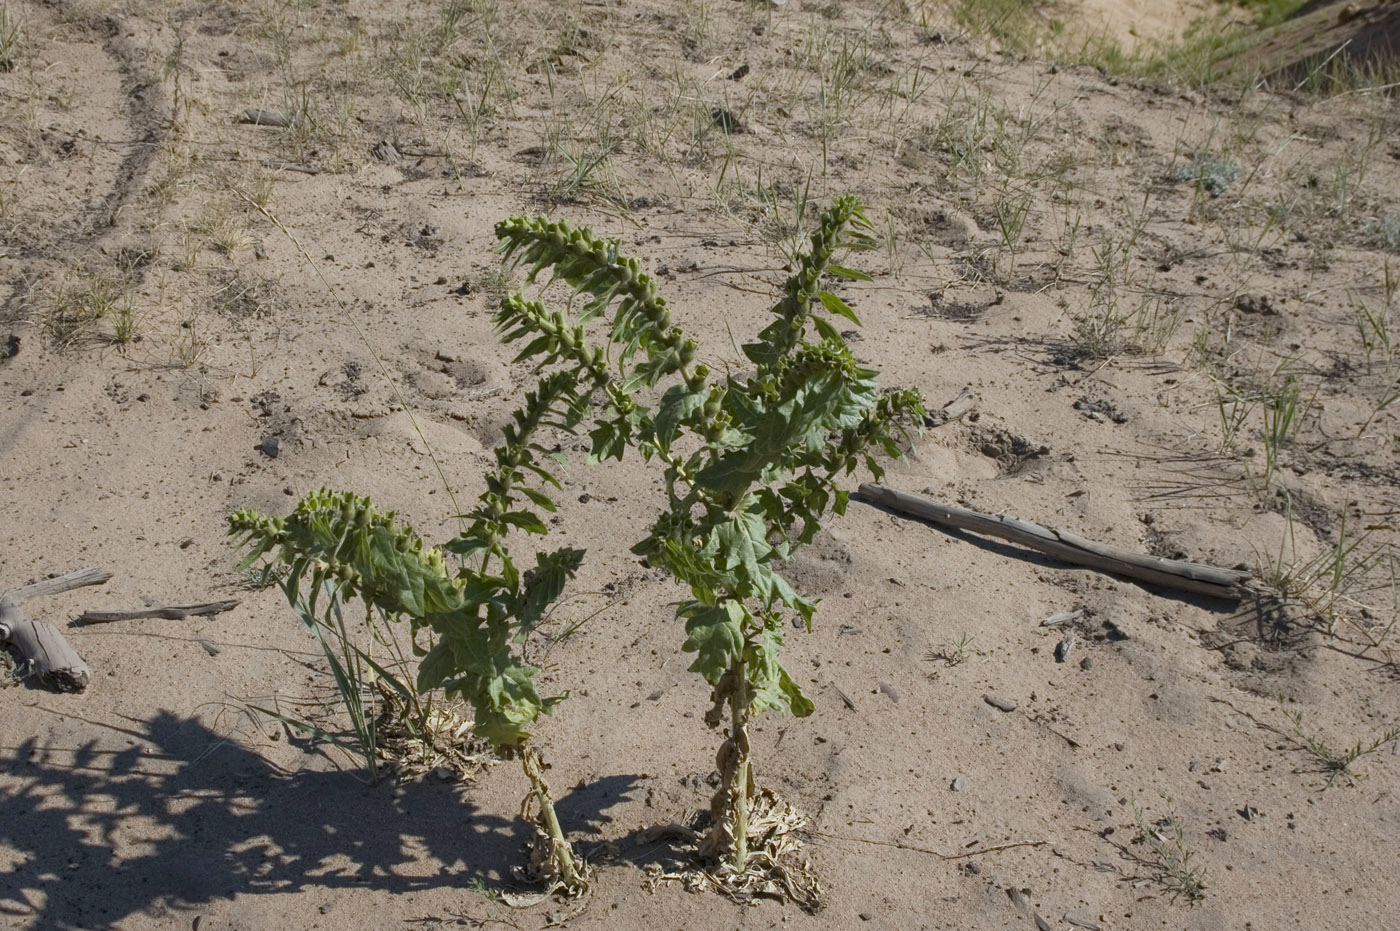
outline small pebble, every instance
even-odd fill
[[[1093,661],[1091,657],[1085,656],[1080,660],[1079,666],[1082,670],[1087,671],[1091,670],[1093,666]]]
[[[950,790],[954,792],[962,792],[966,787],[966,780],[964,776],[958,775],[950,782]]]

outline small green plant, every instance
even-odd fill
[[[1302,710],[1280,709],[1291,722],[1289,737],[1297,746],[1311,758],[1316,767],[1316,771],[1325,777],[1325,787],[1331,787],[1338,779],[1345,778],[1353,784],[1359,777],[1349,769],[1357,761],[1376,752],[1400,739],[1400,728],[1388,728],[1369,742],[1359,741],[1352,747],[1344,749],[1334,749],[1319,736],[1305,729]]]
[[[1239,178],[1241,171],[1240,165],[1234,160],[1207,156],[1194,158],[1174,171],[1173,179],[1177,181],[1188,181],[1194,183],[1198,191],[1212,198],[1218,197],[1224,194],[1233,182]]]
[[[1033,193],[1028,191],[1018,197],[999,199],[994,208],[994,217],[997,230],[1001,238],[1004,250],[1008,257],[1008,274],[1014,272],[1016,255],[1019,250],[1032,203]]]
[[[1290,499],[1285,514],[1288,521],[1288,531],[1276,554],[1263,556],[1258,575],[1281,595],[1311,612],[1329,633],[1334,632],[1340,621],[1370,611],[1358,599],[1367,593],[1390,588],[1385,582],[1377,585],[1369,581],[1371,576],[1388,568],[1393,571],[1390,548],[1382,546],[1366,546],[1373,530],[1367,529],[1358,535],[1349,531],[1345,510],[1342,515],[1335,543],[1309,559],[1298,559]]]
[[[576,291],[571,306],[555,310],[517,294],[506,298],[497,319],[506,342],[526,342],[517,359],[558,368],[583,396],[599,392],[605,399],[590,433],[593,460],[621,459],[630,447],[663,469],[666,500],[649,534],[633,551],[665,569],[691,592],[676,610],[686,629],[683,650],[696,655],[690,667],[710,684],[712,705],[704,720],[712,727],[729,724],[718,758],[721,779],[700,853],[722,864],[711,876],[736,880],[774,867],[775,851],[750,849],[750,816],[761,808],[768,818],[774,803],[756,793],[748,733],[753,716],[782,706],[803,717],[814,707],[778,658],[789,617],[809,628],[817,605],[798,594],[777,570],[778,563],[812,540],[827,513],[844,513],[848,497],[835,480],[862,465],[882,475],[875,451],[898,455],[905,424],[922,415],[916,391],[880,392],[874,371],[857,364],[837,329],[822,313],[859,325],[857,315],[843,299],[820,286],[824,275],[859,280],[868,276],[832,262],[839,249],[874,247],[873,229],[858,202],[847,196],[825,211],[772,313],[775,319],[742,349],[752,371],[713,378],[709,366],[696,362],[699,345],[672,322],[671,310],[636,260],[620,257],[616,243],[544,218],[514,218],[496,227],[503,254],[527,267],[530,282],[546,269]],[[605,346],[589,343],[585,324],[612,309]]]
[[[252,710],[268,715],[317,740],[329,743],[360,759],[372,785],[380,779],[381,737],[375,705],[375,684],[381,682],[388,683],[408,701],[416,701],[416,697],[399,678],[375,661],[368,652],[357,646],[346,624],[339,591],[334,585],[326,583],[319,594],[325,598],[326,608],[321,613],[316,610],[317,593],[313,593],[309,601],[299,590],[299,580],[288,577],[281,582],[281,587],[297,614],[316,640],[325,658],[341,702],[349,716],[352,740],[349,744],[325,729],[301,717],[282,712],[279,705],[272,708],[249,703]]]
[[[940,651],[929,651],[926,657],[930,662],[941,662],[950,668],[960,665],[968,659],[972,654],[971,644],[974,638],[971,634],[964,632],[956,638],[948,640]]]
[[[129,296],[123,298],[115,308],[112,320],[112,342],[123,349],[133,343],[137,338],[137,317],[134,303]]]
[[[335,610],[338,600],[357,598],[389,619],[409,619],[414,636],[427,631],[432,643],[420,656],[416,686],[421,695],[440,688],[467,701],[474,708],[476,732],[505,755],[518,758],[531,787],[526,807],[537,830],[531,868],[550,887],[577,894],[587,888],[587,869],[561,832],[539,752],[530,740],[533,724],[566,696],[541,697],[533,681],[537,670],[523,661],[519,648],[580,566],[584,552],[569,547],[536,555],[536,565],[522,572],[505,543],[513,530],[546,535],[547,526],[529,504],[551,512],[556,506],[546,493],[525,483],[528,475],[558,487],[558,480],[545,467],[537,432],[552,425],[569,431],[584,412],[571,373],[560,372],[542,379],[504,430],[505,441],[496,451],[496,465],[465,529],[444,548],[458,559],[458,569],[449,571],[443,550],[427,546],[415,532],[361,496],[324,490],[305,497],[289,517],[273,519],[247,510],[233,513],[229,529],[250,549],[244,567],[270,553],[286,573],[284,591],[293,606],[305,605],[304,617],[319,617],[318,601],[325,591],[327,610]]]
[[[1366,228],[1369,235],[1378,245],[1392,251],[1400,251],[1400,214],[1370,220]]]
[[[1204,900],[1204,868],[1192,864],[1195,854],[1187,844],[1183,822],[1175,813],[1150,823],[1144,810],[1135,807],[1135,820],[1139,835],[1136,842],[1145,844],[1152,855],[1152,864],[1157,870],[1156,880],[1172,894],[1173,899],[1182,898],[1193,905]]]
[[[1366,357],[1368,370],[1372,367],[1374,356],[1379,355],[1383,372],[1389,377],[1396,359],[1395,348],[1392,343],[1391,320],[1397,306],[1397,297],[1400,293],[1400,275],[1387,259],[1384,265],[1381,283],[1383,298],[1379,305],[1373,305],[1358,298],[1353,299],[1353,316]]]
[[[60,348],[68,348],[91,337],[97,320],[116,319],[117,328],[121,328],[123,315],[128,319],[134,312],[128,290],[130,284],[119,275],[108,273],[95,273],[83,276],[75,282],[61,286],[49,293],[42,319],[42,328],[49,343]]]
[[[1266,457],[1266,481],[1277,472],[1282,451],[1291,441],[1301,424],[1301,420],[1310,405],[1302,399],[1302,386],[1294,375],[1287,373],[1279,383],[1266,393],[1262,407],[1264,429],[1262,434]]]
[[[10,12],[7,5],[0,5],[0,72],[11,72],[16,68],[21,45],[21,31],[19,22],[16,16]]]

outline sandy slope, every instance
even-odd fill
[[[0,346],[20,340],[0,367],[0,582],[9,586],[92,563],[116,573],[111,583],[27,606],[58,624],[82,610],[240,598],[238,610],[212,618],[69,629],[96,674],[86,694],[57,695],[31,684],[0,691],[0,916],[12,928],[369,928],[545,924],[569,905],[514,912],[479,891],[509,883],[525,842],[516,769],[499,765],[462,787],[439,780],[375,787],[239,703],[326,697],[327,678],[281,595],[239,576],[223,522],[235,506],[278,513],[321,484],[366,492],[437,540],[452,534],[454,503],[473,499],[500,427],[531,378],[490,330],[494,222],[513,212],[546,210],[541,192],[576,195],[548,209],[615,237],[652,270],[714,367],[737,363],[728,336],[760,326],[783,272],[773,229],[809,177],[814,201],[849,190],[865,199],[890,247],[856,259],[877,280],[845,289],[866,324],[857,354],[940,405],[970,384],[981,397],[977,420],[932,429],[888,478],[893,486],[1148,551],[1228,565],[1307,561],[1366,532],[1350,564],[1364,568],[1329,635],[1303,606],[1221,605],[1155,591],[854,505],[790,570],[795,583],[824,599],[814,632],[790,637],[788,659],[818,706],[811,719],[767,716],[755,735],[760,779],[812,816],[808,849],[830,901],[815,917],[769,901],[748,907],[669,886],[643,891],[646,868],[675,866],[676,853],[637,834],[704,809],[716,740],[700,721],[707,693],[680,653],[674,586],[630,557],[660,492],[642,464],[591,468],[574,439],[556,538],[590,550],[570,617],[609,606],[563,645],[534,644],[550,687],[573,695],[541,729],[565,819],[599,874],[577,928],[1032,928],[1258,928],[1383,927],[1400,906],[1393,882],[1400,776],[1393,742],[1328,786],[1283,711],[1302,711],[1304,732],[1341,749],[1400,723],[1386,578],[1397,510],[1396,427],[1381,346],[1361,343],[1357,309],[1384,307],[1385,221],[1400,215],[1395,107],[1361,95],[1319,99],[1133,86],[1083,70],[1006,59],[886,4],[523,3],[512,21],[481,19],[412,53],[403,47],[443,19],[436,5],[17,5],[28,40],[17,69],[0,75]],[[113,346],[115,309],[87,327],[55,326],[65,292],[115,280],[132,300],[139,342]],[[1180,900],[1138,825],[1171,817],[1206,879],[1203,903]],[[476,86],[496,66],[490,109],[476,125],[430,89],[448,59]],[[846,110],[820,110],[821,72],[845,40],[865,56]],[[1162,345],[1086,358],[1083,326],[1108,300],[1130,318],[1115,335]],[[1299,424],[1264,479],[1266,413],[1285,384],[1299,386]],[[595,152],[600,126],[613,134],[609,178],[565,190],[569,164],[548,151]],[[316,120],[304,133],[234,123],[243,108],[298,109]],[[1091,609],[1064,664],[1042,617],[1080,605]],[[1198,181],[1209,156],[1239,167],[1216,198]],[[727,137],[708,118],[722,105],[749,131]],[[1025,228],[1007,250],[1007,206],[1025,203]],[[265,199],[285,232],[248,207],[244,196]],[[370,153],[384,139],[404,155],[390,164]],[[971,648],[956,666],[943,659],[964,634]],[[628,217],[595,195],[621,191]]]

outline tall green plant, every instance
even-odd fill
[[[357,598],[391,619],[408,618],[414,634],[427,630],[432,644],[421,656],[416,682],[420,693],[440,688],[471,703],[477,732],[505,755],[518,757],[532,788],[526,806],[538,830],[531,864],[544,881],[573,893],[586,888],[586,868],[565,839],[556,816],[539,751],[530,740],[534,722],[566,696],[541,697],[533,680],[536,669],[523,662],[518,648],[581,565],[583,551],[567,547],[537,555],[534,567],[521,571],[506,544],[513,529],[543,536],[548,527],[530,505],[552,512],[556,506],[546,492],[525,482],[530,475],[558,488],[558,482],[541,462],[545,451],[534,439],[541,427],[573,428],[586,408],[570,374],[561,372],[542,379],[504,430],[505,442],[496,451],[496,465],[464,531],[442,549],[427,546],[414,531],[376,508],[368,498],[323,489],[304,498],[289,516],[275,519],[243,509],[230,516],[230,531],[249,547],[245,567],[268,554],[285,570],[284,590],[290,602],[316,618],[324,592],[329,607]],[[443,550],[458,557],[458,567],[449,569]]]
[[[755,790],[748,731],[753,714],[782,706],[803,717],[814,707],[780,661],[786,615],[809,629],[817,604],[796,592],[778,569],[797,547],[811,542],[827,514],[844,512],[848,498],[836,480],[863,465],[880,476],[876,452],[898,456],[906,425],[923,412],[917,391],[880,392],[875,371],[856,363],[834,320],[860,325],[851,306],[821,285],[824,276],[868,280],[868,276],[832,261],[839,250],[873,248],[872,228],[857,200],[845,196],[826,211],[772,312],[774,319],[743,350],[754,371],[720,377],[696,361],[697,343],[674,324],[668,305],[635,259],[619,257],[616,243],[546,218],[512,218],[496,227],[502,254],[527,266],[531,283],[546,269],[575,289],[570,307],[551,309],[517,294],[505,297],[496,321],[506,342],[526,342],[517,358],[567,374],[583,397],[603,396],[590,433],[594,461],[621,460],[630,446],[663,469],[667,499],[648,536],[633,548],[691,590],[677,612],[687,630],[683,649],[696,655],[690,668],[711,684],[712,707],[705,719],[712,728],[729,723],[718,758],[722,781],[712,803],[712,824],[701,851],[741,874],[749,863],[748,819]],[[610,312],[605,340],[595,344],[587,338],[587,323]]]

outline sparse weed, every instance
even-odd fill
[[[22,44],[22,36],[20,24],[16,15],[10,11],[8,5],[0,5],[0,72],[11,72],[17,67]]]
[[[1128,327],[1128,319],[1119,312],[1114,304],[1100,299],[1092,298],[1088,312],[1073,316],[1074,333],[1071,337],[1077,356],[1092,361],[1106,360],[1129,348],[1125,335]]]
[[[49,344],[58,348],[67,348],[93,336],[97,320],[115,319],[119,327],[123,318],[129,321],[134,313],[129,292],[129,283],[118,275],[97,273],[79,278],[75,283],[62,285],[41,298],[42,314],[42,329]]]
[[[112,342],[123,349],[138,339],[137,326],[137,318],[134,301],[128,296],[119,301],[114,310],[112,321]]]
[[[1138,351],[1157,357],[1163,353],[1186,317],[1183,308],[1170,299],[1152,291],[1145,291],[1141,297],[1138,308],[1129,316],[1134,330],[1133,345]]]
[[[241,219],[225,207],[213,207],[195,223],[193,230],[206,238],[210,246],[221,255],[234,259],[242,251],[249,247],[251,240],[250,234]]]
[[[1139,835],[1135,842],[1145,844],[1152,855],[1151,863],[1157,870],[1156,880],[1169,891],[1174,899],[1183,898],[1191,905],[1199,904],[1205,897],[1205,869],[1192,863],[1196,853],[1188,846],[1183,821],[1174,813],[1149,823],[1145,810],[1135,807],[1135,820]]]
[[[1016,256],[1021,244],[1034,196],[1034,191],[1026,191],[1016,196],[1009,196],[998,200],[994,207],[994,218],[1008,261],[1007,275],[1014,274]]]
[[[926,659],[931,662],[941,662],[950,668],[960,665],[968,659],[973,653],[971,646],[974,637],[970,633],[964,632],[956,638],[948,640],[940,651],[929,651],[926,655]]]
[[[1261,554],[1257,576],[1291,602],[1301,605],[1318,619],[1327,632],[1333,633],[1344,618],[1373,638],[1375,624],[1364,623],[1375,614],[1359,598],[1378,591],[1394,593],[1393,578],[1376,582],[1373,577],[1387,570],[1394,571],[1395,561],[1391,548],[1384,545],[1366,547],[1373,531],[1368,529],[1356,535],[1349,532],[1346,512],[1342,514],[1335,542],[1315,556],[1299,559],[1290,499],[1285,499],[1288,531],[1275,554]]]
[[[1281,452],[1291,442],[1312,402],[1303,400],[1303,388],[1298,379],[1291,372],[1283,375],[1282,380],[1269,386],[1265,393],[1262,404],[1263,424],[1263,441],[1266,457],[1266,480],[1275,473],[1279,465]]]
[[[1043,44],[1046,34],[1053,34],[1056,30],[1038,17],[1039,3],[1034,0],[952,0],[951,4],[956,21],[973,35],[994,37],[1006,50],[1019,53],[1027,52]]]
[[[1395,271],[1390,262],[1386,260],[1381,280],[1383,299],[1379,306],[1372,306],[1357,297],[1353,298],[1352,310],[1361,343],[1365,351],[1368,370],[1372,367],[1373,357],[1378,353],[1381,357],[1383,370],[1388,377],[1395,361],[1394,349],[1391,338],[1391,320],[1397,305],[1396,299],[1400,292],[1400,274]]]
[[[1400,214],[1377,218],[1368,221],[1366,228],[1367,237],[1380,247],[1393,251],[1400,251]]]
[[[1339,779],[1345,778],[1349,784],[1354,784],[1361,776],[1351,771],[1352,764],[1400,740],[1400,727],[1387,728],[1369,742],[1363,740],[1346,749],[1334,749],[1317,734],[1304,728],[1302,710],[1279,708],[1291,723],[1288,735],[1300,750],[1308,755],[1316,767],[1315,771],[1325,777],[1324,788],[1330,787]]]
[[[207,341],[200,335],[196,319],[190,318],[181,322],[175,341],[172,347],[171,364],[178,368],[190,369],[200,365],[209,348]]]
[[[1239,178],[1241,171],[1240,165],[1232,159],[1204,156],[1193,158],[1185,164],[1177,167],[1173,174],[1173,180],[1184,182],[1188,181],[1193,183],[1199,192],[1214,198],[1223,195],[1232,183]]]

